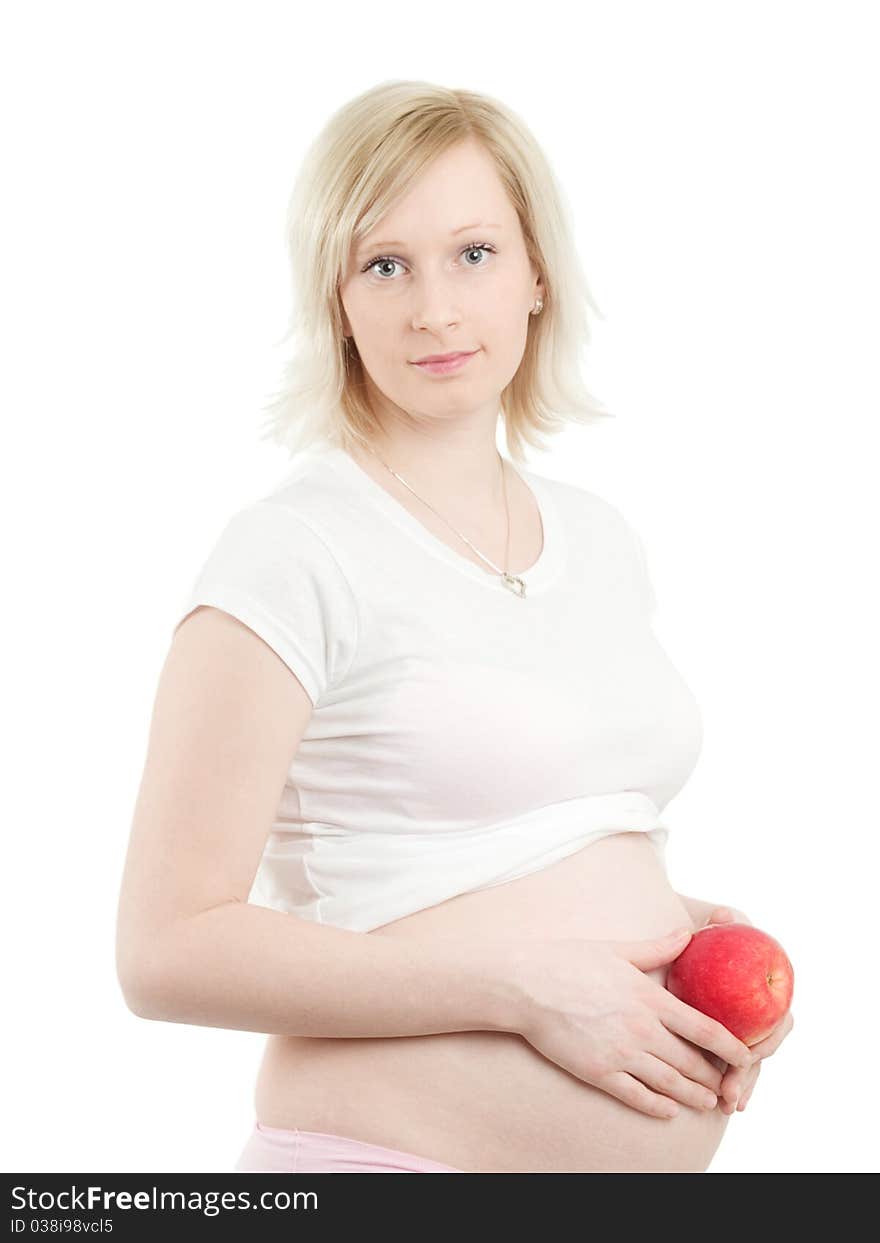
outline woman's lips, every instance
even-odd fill
[[[426,373],[439,375],[446,374],[460,370],[475,355],[477,351],[464,354],[458,354],[451,358],[443,361],[427,362],[414,364]]]

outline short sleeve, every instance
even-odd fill
[[[237,618],[268,644],[299,679],[314,705],[346,674],[353,660],[357,641],[357,615],[354,597],[340,565],[322,538],[289,507],[276,501],[259,500],[236,512],[220,533],[178,610],[174,630],[199,605],[211,605]]]

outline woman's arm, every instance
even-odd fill
[[[472,940],[415,941],[405,938],[368,935],[332,926],[321,926],[281,912],[232,900],[178,922],[150,951],[142,951],[142,974],[122,979],[127,1004],[134,1013],[145,1019],[273,1034],[321,1037],[391,1037],[478,1030],[513,1031],[519,1000],[510,965],[513,955],[510,942],[491,941],[475,946]]]
[[[123,874],[117,917],[117,974],[128,1008],[143,1018],[266,1033],[311,1036],[398,1036],[474,1030],[505,1030],[520,1000],[508,966],[507,942],[442,941],[433,944],[324,926],[246,902],[292,760],[313,710],[306,691],[267,644],[222,610],[197,609],[178,629],[162,671],[151,724],[148,749]]]

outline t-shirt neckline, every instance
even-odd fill
[[[495,592],[506,590],[500,582],[500,576],[488,567],[484,570],[462,553],[457,552],[437,537],[403,505],[364,470],[345,449],[335,444],[322,449],[321,456],[341,475],[351,482],[360,494],[380,510],[430,554],[486,588]],[[567,553],[564,530],[549,481],[527,469],[513,464],[508,457],[504,461],[518,473],[532,493],[540,515],[543,533],[543,549],[534,564],[517,576],[523,580],[526,590],[525,598],[548,590],[561,574]]]

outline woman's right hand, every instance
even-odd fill
[[[515,1028],[539,1053],[581,1079],[651,1117],[671,1118],[678,1113],[677,1101],[696,1108],[714,1108],[722,1077],[717,1065],[702,1052],[703,1048],[731,1065],[750,1067],[754,1059],[749,1048],[720,1023],[688,1005],[644,973],[674,961],[694,934],[686,929],[679,935],[636,941],[597,941],[566,938],[519,943],[514,958],[515,983],[521,1002]]]

